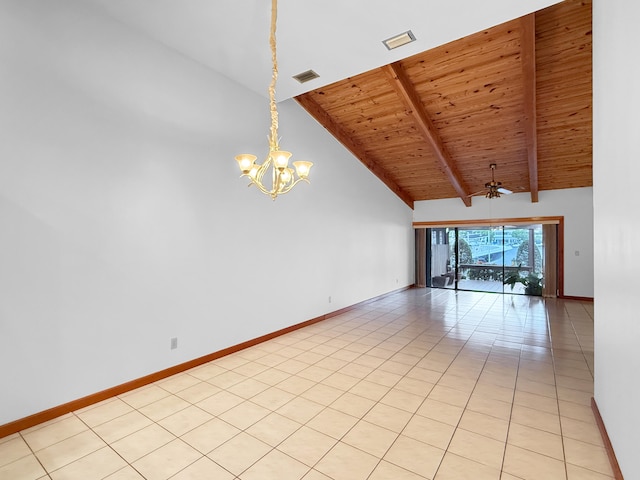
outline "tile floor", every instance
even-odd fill
[[[413,288],[148,386],[108,400],[0,440],[0,480],[52,479],[171,480],[203,479],[228,480],[372,480],[473,479],[590,480],[614,478],[590,407],[593,384],[593,305],[587,303],[485,293]]]

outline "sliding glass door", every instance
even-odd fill
[[[506,293],[537,295],[542,295],[544,250],[542,230],[542,224],[511,226],[484,226],[430,229],[427,238],[431,239],[428,258],[430,263],[427,268],[429,286],[441,288]]]

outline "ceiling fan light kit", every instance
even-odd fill
[[[495,182],[494,173],[496,168],[496,164],[490,164],[492,174],[491,181],[485,184],[485,186],[488,190],[484,197],[489,198],[487,199],[500,198],[502,193],[503,194],[507,195],[512,193],[512,191],[502,187],[502,182]]]

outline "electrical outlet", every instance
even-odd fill
[[[332,302],[332,298],[330,295],[328,298],[328,303],[331,303]]]
[[[173,349],[177,349],[178,345],[178,341],[177,337],[172,337],[170,341],[170,348]]]

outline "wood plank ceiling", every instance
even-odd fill
[[[485,195],[485,183],[491,180],[490,164],[496,164],[495,179],[514,193],[530,192],[532,202],[538,202],[538,191],[592,186],[592,61],[591,0],[567,0],[551,7],[394,63],[300,95],[295,99],[382,181],[412,208],[415,201],[458,197],[469,207],[474,195]]]

